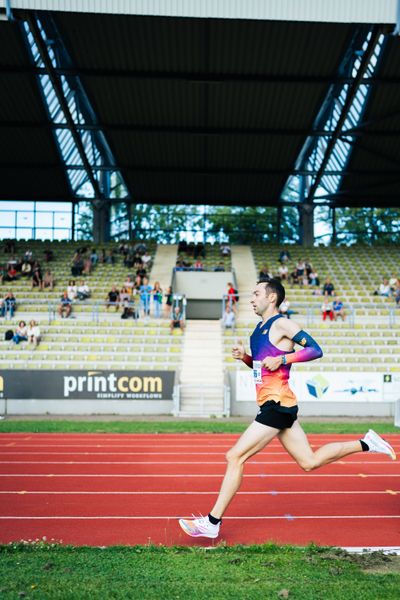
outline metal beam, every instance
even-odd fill
[[[361,60],[357,74],[350,86],[346,99],[344,103],[340,117],[335,128],[335,133],[330,139],[327,145],[323,159],[318,172],[309,190],[307,198],[307,203],[312,203],[316,192],[323,176],[326,167],[329,161],[337,141],[341,135],[343,135],[342,129],[347,117],[355,96],[360,85],[363,84],[363,78],[374,52],[376,46],[382,33],[382,28],[376,25],[373,29],[370,40]]]
[[[102,198],[102,193],[99,185],[93,174],[91,166],[85,152],[81,137],[76,129],[68,104],[64,96],[61,83],[57,74],[56,74],[37,24],[35,17],[28,13],[27,18],[28,23],[38,49],[42,61],[45,66],[45,71],[51,81],[59,103],[61,107],[78,151],[88,178],[94,190],[95,196]]]

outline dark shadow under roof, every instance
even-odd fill
[[[79,75],[134,201],[160,203],[278,205],[283,187],[294,166],[298,154],[312,126],[330,84],[336,79],[339,64],[357,28],[356,24],[335,24],[78,14],[56,12],[51,15],[75,67],[63,71],[69,76]],[[0,84],[5,91],[0,95],[0,172],[2,179],[0,199],[65,199],[71,196],[44,106],[18,23],[0,22]],[[350,199],[356,197],[355,189],[374,178],[381,162],[360,148],[369,144],[392,157],[400,153],[400,144],[395,138],[368,136],[357,138],[360,149],[355,151],[350,167],[370,172],[360,179],[350,173],[344,180]],[[395,110],[400,88],[398,84],[376,88],[368,120],[385,111]],[[383,160],[385,170],[395,171],[395,165]],[[398,37],[389,43],[399,52]],[[392,65],[393,58],[389,52],[386,60]]]

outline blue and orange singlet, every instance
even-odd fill
[[[297,399],[290,387],[288,382],[290,374],[291,365],[287,364],[279,367],[276,371],[272,371],[262,368],[261,373],[262,383],[256,383],[256,390],[257,402],[260,406],[269,400],[280,402],[281,406],[291,407],[297,405]],[[250,344],[253,361],[261,361],[268,357],[275,357],[289,354],[289,351],[281,350],[271,343],[269,336],[270,326],[279,318],[283,318],[282,315],[275,315],[263,324],[259,323],[256,327],[250,338]]]

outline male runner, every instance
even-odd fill
[[[285,297],[285,289],[279,281],[273,279],[268,282],[259,282],[254,290],[251,302],[255,312],[263,319],[256,327],[250,339],[252,356],[247,355],[242,341],[238,340],[232,351],[233,357],[244,362],[247,366],[253,369],[259,410],[255,419],[227,454],[227,468],[216,503],[207,517],[179,520],[180,527],[190,536],[214,538],[218,536],[223,515],[241,484],[244,464],[249,458],[260,451],[276,437],[304,471],[310,471],[354,453],[366,451],[388,454],[393,460],[397,458],[392,447],[371,429],[362,440],[328,443],[314,452],[310,446],[306,436],[297,419],[297,400],[288,383],[291,363],[309,361],[322,357],[322,351],[316,341],[297,324],[279,314],[278,309]],[[301,345],[302,349],[294,351],[294,343]]]

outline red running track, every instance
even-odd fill
[[[248,544],[267,542],[305,544],[312,542],[323,545],[373,547],[400,547],[400,462],[378,454],[359,453],[310,473],[303,473],[276,440],[246,464],[242,487],[226,513],[219,540],[194,540],[185,535],[178,526],[177,518],[195,513],[207,514],[215,499],[225,468],[224,454],[239,436],[224,434],[1,434],[0,442],[0,543],[24,539],[46,538],[77,545],[147,544],[211,545],[219,542]],[[352,439],[353,435],[309,435],[310,443],[316,447],[331,441]],[[400,435],[387,435],[388,439],[400,455]]]

